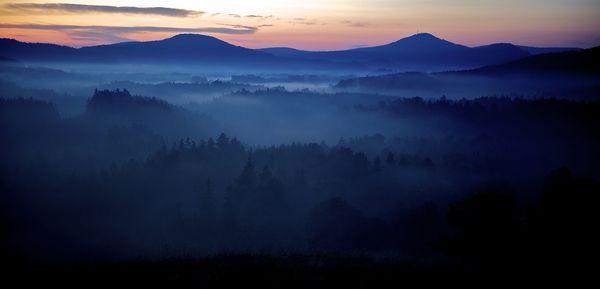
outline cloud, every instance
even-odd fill
[[[131,41],[131,39],[115,34],[109,34],[97,31],[91,30],[70,30],[65,32],[71,39],[79,41],[96,41],[109,42],[113,43],[120,42]]]
[[[260,20],[264,20],[275,17],[272,15],[263,16],[261,15],[246,15],[243,17],[248,18],[250,18]]]
[[[257,27],[252,26],[248,26],[237,24],[231,24],[221,23],[217,23],[217,25],[230,27],[233,28],[240,29],[253,30],[255,31],[259,28]]]
[[[160,7],[142,7],[120,6],[91,5],[60,3],[9,3],[2,6],[8,9],[13,10],[32,13],[39,13],[43,14],[52,13],[106,13],[127,14],[150,15],[157,15],[171,17],[190,17],[204,14],[204,12],[200,11]]]
[[[249,26],[237,24],[218,23],[215,24],[222,26],[225,26],[238,29],[257,30],[260,28],[267,27],[273,27],[276,25],[270,24],[263,24],[255,26]]]
[[[317,25],[324,25],[327,23],[323,22],[319,23],[318,21],[314,19],[302,18],[294,18],[286,22],[293,25],[304,25],[308,26]]]
[[[309,26],[319,24],[315,21],[310,21],[306,20],[304,21],[295,20],[291,21],[288,21],[289,24],[297,25],[295,24],[301,25],[305,25]],[[297,19],[296,17],[295,19]]]
[[[367,27],[368,25],[368,23],[364,22],[360,22],[348,20],[344,21],[343,22],[343,23],[351,27]]]
[[[244,18],[250,20],[262,21],[267,20],[272,18],[276,18],[272,15],[261,15],[253,14],[245,15],[229,13],[230,14],[218,13],[213,13],[208,15],[211,17],[215,17],[219,16],[223,17],[242,18]]]
[[[124,33],[147,32],[171,32],[194,33],[211,32],[229,34],[251,34],[257,31],[257,27],[237,25],[229,25],[229,26],[242,29],[235,29],[223,27],[199,27],[195,28],[179,27],[144,26],[90,26],[68,25],[24,24],[6,24],[0,23],[0,28],[32,29],[33,30],[53,30],[57,31],[72,30],[80,30],[97,31],[111,33]]]
[[[138,26],[90,26],[68,25],[24,24],[8,24],[0,23],[0,29],[5,28],[39,30],[61,31],[65,33],[73,39],[91,41],[89,40],[112,42],[119,42],[131,40],[125,36],[130,33],[149,32],[161,32],[184,33],[207,33],[230,34],[235,34],[239,35],[246,34],[254,34],[258,29],[258,27],[235,25],[221,25],[226,27],[197,27],[193,28],[183,27]]]

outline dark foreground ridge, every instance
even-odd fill
[[[378,260],[366,257],[348,257],[317,255],[290,255],[276,256],[248,255],[227,255],[208,257],[200,259],[169,259],[150,261],[143,260],[115,263],[71,263],[59,265],[27,267],[12,266],[4,273],[8,273],[5,282],[17,281],[21,284],[51,284],[74,285],[88,284],[101,285],[187,285],[200,286],[200,288],[395,288],[414,285],[425,286],[450,286],[454,284],[476,288],[483,284],[496,285],[525,284],[532,283],[540,285],[558,281],[570,280],[572,284],[583,284],[591,275],[585,271],[553,271],[546,268],[531,268],[519,271],[510,266],[498,267],[493,270],[444,265],[418,264],[411,262],[401,262],[384,259]]]
[[[237,288],[251,286],[258,286],[258,288],[393,288],[399,285],[419,280],[437,283],[432,277],[448,280],[463,277],[466,272],[459,272],[453,269],[434,266],[418,266],[414,264],[389,261],[376,261],[371,258],[361,257],[339,257],[320,255],[299,255],[277,256],[255,255],[222,255],[195,260],[189,259],[169,259],[154,261],[135,261],[116,263],[73,263],[49,266],[26,267],[12,275],[12,278],[33,281],[28,277],[36,275],[36,279],[51,283],[86,284],[91,281],[110,284],[183,284],[198,285],[204,288]]]

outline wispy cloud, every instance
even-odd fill
[[[269,15],[265,16],[261,15],[247,15],[243,16],[246,18],[250,18],[260,20],[266,20],[274,17],[273,15]]]
[[[156,15],[171,17],[187,17],[198,16],[205,13],[200,11],[161,7],[142,7],[120,6],[94,5],[75,4],[63,3],[9,3],[2,6],[8,10],[39,14],[56,13],[104,13],[127,14]]]
[[[120,42],[131,41],[132,39],[122,36],[118,34],[108,34],[101,31],[89,30],[69,30],[65,32],[72,40],[90,42],[99,42],[97,41],[104,42],[115,43]]]
[[[263,24],[255,26],[250,26],[238,24],[217,23],[216,23],[217,25],[229,27],[239,29],[255,30],[255,31],[263,27],[273,27],[276,25],[270,24]]]
[[[353,21],[351,20],[347,20],[342,22],[343,23],[351,27],[355,27],[360,28],[369,26],[368,25],[368,23],[364,22]]]
[[[10,24],[0,23],[0,29],[6,28],[36,30],[43,30],[58,31],[66,33],[69,37],[75,40],[95,41],[116,42],[127,41],[132,39],[127,38],[127,34],[143,32],[161,32],[184,33],[207,33],[230,34],[254,34],[258,29],[258,27],[235,25],[220,25],[225,27],[172,27],[150,26],[91,26],[69,25],[35,24]]]
[[[257,20],[262,21],[260,20],[265,20],[273,18],[276,18],[272,15],[259,15],[253,14],[245,15],[229,13],[230,14],[218,13],[211,13],[213,14],[208,14],[212,17],[221,16],[226,17],[239,18],[243,18]]]
[[[198,27],[194,28],[182,27],[141,26],[89,26],[69,25],[35,24],[6,24],[0,23],[0,28],[16,28],[23,29],[46,30],[64,31],[65,30],[85,30],[100,31],[110,33],[124,33],[147,32],[170,32],[193,33],[211,32],[229,34],[251,34],[257,31],[257,27],[237,25],[229,25],[235,28],[221,27]]]
[[[296,25],[304,25],[308,26],[317,25],[327,25],[327,23],[318,21],[316,19],[312,19],[300,17],[296,17],[298,18],[292,18],[291,20],[285,21],[289,24]]]

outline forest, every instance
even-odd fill
[[[598,242],[594,232],[600,186],[596,168],[600,106],[597,101],[488,97],[466,100],[399,98],[346,107],[344,114],[373,115],[413,128],[413,136],[389,137],[379,133],[328,141],[254,144],[219,131],[218,119],[200,112],[202,107],[187,109],[153,97],[131,95],[128,90],[98,90],[87,100],[85,112],[73,117],[61,117],[53,103],[26,98],[4,98],[0,100],[1,163],[3,259],[24,265],[30,262],[80,262],[181,259],[194,260],[207,256],[238,256],[240,262],[257,262],[271,269],[268,257],[294,258],[310,277],[311,262],[324,262],[325,268],[338,261],[323,258],[358,258],[348,270],[370,270],[378,266],[406,266],[424,274],[430,270],[443,275],[452,267],[463,273],[501,268],[521,272],[532,269],[551,270],[560,264],[577,262]],[[321,98],[311,92],[266,89],[254,91],[241,90],[229,96],[261,101],[279,109],[279,102],[307,102],[316,97],[325,107],[328,98],[345,97],[339,94]],[[224,114],[239,112],[217,100],[203,104]],[[203,263],[190,263],[191,268],[209,266]],[[286,265],[277,266],[281,271],[293,270]],[[108,274],[116,274],[116,269],[104,268]]]

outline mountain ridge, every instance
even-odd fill
[[[496,43],[474,47],[469,47],[451,42],[429,33],[419,33],[382,45],[335,51],[307,51],[284,47],[258,49],[278,56],[295,58],[316,59],[325,59],[343,62],[361,61],[372,68],[392,68],[404,66],[410,68],[406,71],[414,70],[423,71],[437,71],[480,67],[488,65],[503,63],[532,55],[531,53],[513,44],[507,43]]]
[[[252,49],[234,45],[215,37],[201,34],[179,34],[162,40],[144,41],[133,41],[77,48],[52,44],[22,42],[12,39],[0,39],[0,55],[24,61],[53,61],[123,63],[163,63],[173,62],[189,64],[202,63],[218,65],[223,64],[234,66],[254,66],[261,65],[263,69],[305,67],[303,68],[358,69],[364,70],[389,69],[400,71],[421,71],[428,72],[450,70],[469,69],[508,62],[546,51],[554,51],[561,48],[545,48],[521,47],[508,43],[499,43],[475,47],[469,47],[451,42],[428,33],[418,33],[384,45],[334,51],[307,51],[284,47],[257,49]]]
[[[379,93],[385,94],[412,93],[417,92],[421,95],[435,96],[446,95],[453,97],[475,97],[492,92],[498,95],[514,95],[515,91],[522,95],[543,95],[547,97],[554,97],[558,95],[568,95],[573,98],[587,99],[600,97],[597,84],[600,77],[600,46],[594,48],[572,51],[533,55],[506,63],[465,70],[428,73],[421,72],[409,73],[396,73],[343,79],[333,86],[337,90],[345,91]]]

